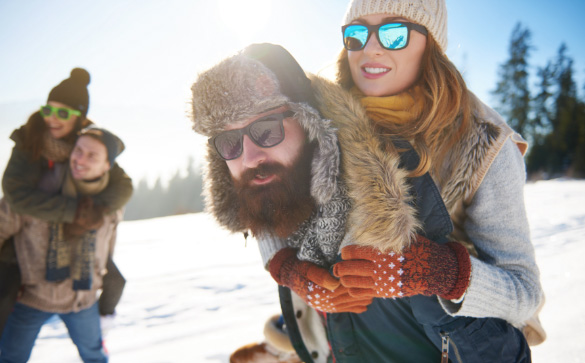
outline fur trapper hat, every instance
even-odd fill
[[[445,0],[354,0],[350,2],[346,12],[343,25],[348,24],[360,17],[373,14],[392,14],[406,18],[425,27],[438,43],[444,53],[447,48],[447,12]]]
[[[330,124],[330,120],[324,120],[316,109],[314,96],[310,81],[296,60],[281,46],[270,44],[254,44],[235,55],[226,59],[199,75],[192,87],[192,110],[193,130],[205,136],[212,137],[223,131],[227,125],[239,122],[271,109],[285,105],[293,112],[296,119],[305,131],[308,141],[316,144],[312,165],[311,194],[318,205],[328,202],[337,190],[337,178],[339,171],[339,152],[335,130]],[[238,202],[231,175],[225,161],[218,156],[212,145],[207,145],[207,166],[204,178],[206,207],[223,226],[234,232],[248,230],[238,219]]]

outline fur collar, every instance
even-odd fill
[[[351,94],[332,82],[313,76],[311,79],[315,90],[321,113],[327,118],[332,120],[338,129],[338,136],[342,153],[342,177],[346,182],[354,206],[348,219],[348,237],[355,243],[387,250],[399,250],[404,246],[409,244],[420,225],[416,217],[415,208],[410,204],[409,187],[407,180],[407,171],[399,168],[400,159],[398,155],[387,151],[382,141],[378,137],[361,104]]]
[[[474,110],[469,128],[454,146],[441,167],[440,171],[435,180],[439,180],[442,195],[447,208],[451,212],[460,199],[466,204],[470,203],[492,163],[507,139],[511,139],[517,146],[520,152],[524,155],[528,146],[527,142],[520,135],[510,128],[499,114],[480,100],[474,95],[470,93],[474,106]]]

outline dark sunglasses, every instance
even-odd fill
[[[225,160],[232,160],[237,158],[243,153],[243,136],[246,135],[258,146],[264,148],[269,148],[277,145],[284,140],[284,132],[283,119],[294,116],[294,112],[290,111],[268,115],[258,119],[243,128],[239,129],[225,131],[207,140],[215,149],[221,158]]]
[[[80,111],[62,107],[54,107],[49,105],[45,105],[40,107],[41,114],[45,117],[49,117],[54,114],[62,121],[69,121],[72,115],[78,116],[82,115]]]
[[[366,45],[372,33],[375,33],[380,44],[384,49],[391,50],[399,50],[408,47],[410,30],[415,30],[426,36],[428,33],[425,27],[417,24],[405,22],[397,23],[393,22],[375,25],[355,24],[350,24],[342,26],[342,30],[344,46],[347,50],[352,51],[362,50]]]

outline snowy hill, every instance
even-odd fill
[[[173,362],[227,362],[230,353],[243,344],[262,340],[262,331],[265,320],[271,315],[279,312],[276,285],[262,267],[256,242],[249,238],[246,245],[243,236],[229,234],[216,225],[210,216],[203,214],[187,215],[121,223],[115,259],[127,280],[126,290],[118,309],[117,326],[105,337],[112,363],[143,362],[154,363]],[[583,344],[585,321],[585,310],[580,306],[584,297],[585,275],[583,264],[585,257],[585,181],[556,180],[528,184],[525,193],[527,207],[547,302],[541,314],[541,320],[548,333],[547,342],[533,348],[533,362],[585,362],[585,348]],[[61,322],[55,319],[45,326],[41,332],[30,361],[34,363],[80,362],[77,352]]]

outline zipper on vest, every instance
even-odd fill
[[[442,342],[441,351],[441,363],[448,363],[449,359],[448,360],[449,354],[449,344],[450,338],[448,333],[446,332],[442,332],[440,333]]]
[[[440,334],[442,342],[441,347],[441,363],[448,363],[449,361],[449,347],[452,346],[455,354],[455,356],[458,362],[462,363],[462,360],[458,350],[457,347],[454,342],[450,337],[449,333],[441,330]]]

